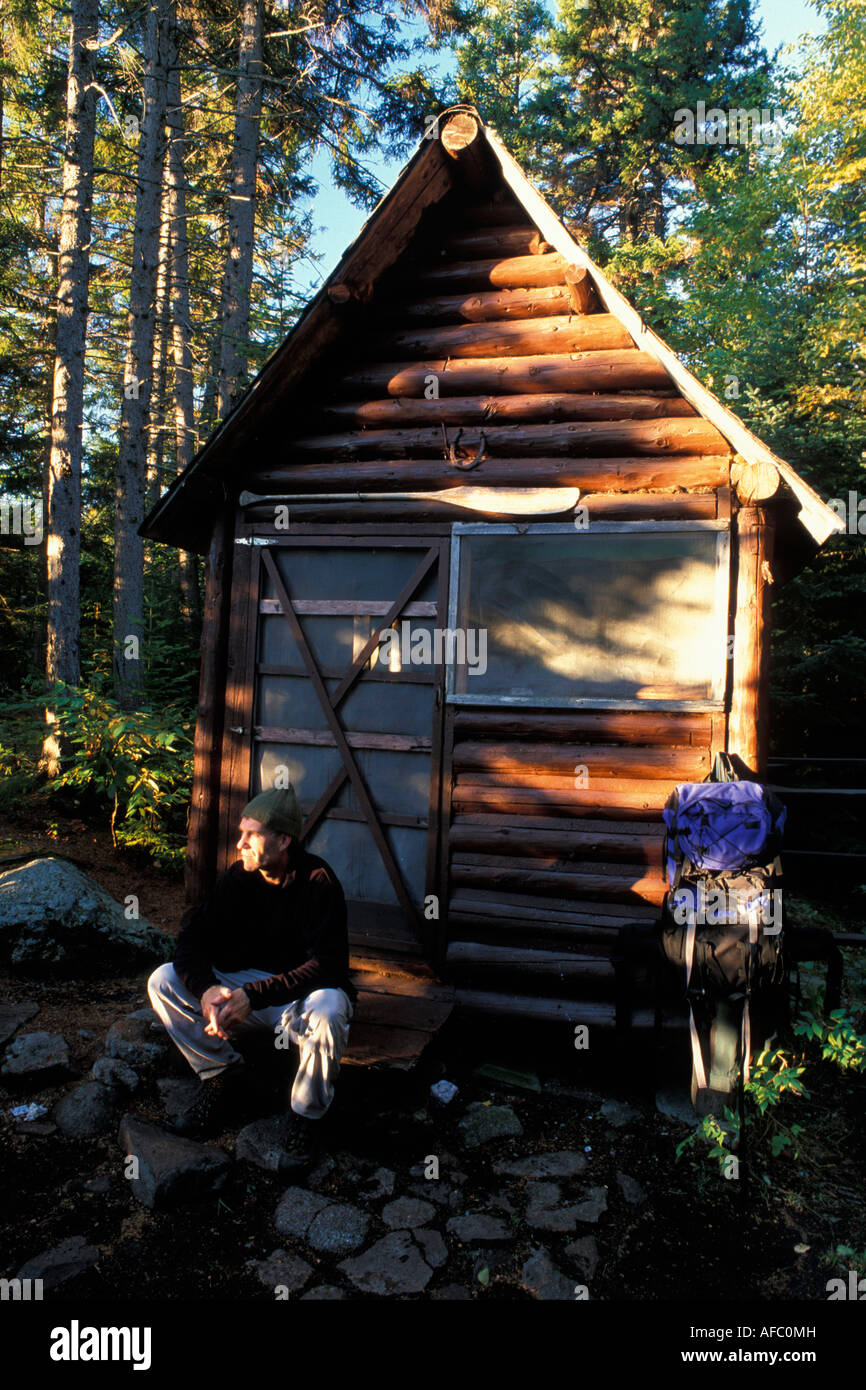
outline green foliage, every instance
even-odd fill
[[[732,1110],[725,1107],[723,1122],[713,1115],[703,1117],[701,1124],[685,1139],[678,1144],[675,1151],[677,1160],[685,1153],[696,1149],[700,1138],[708,1146],[708,1150],[704,1156],[707,1160],[716,1159],[723,1174],[739,1136],[739,1120]]]
[[[745,1086],[745,1092],[761,1115],[777,1105],[786,1091],[807,1098],[809,1094],[801,1078],[806,1068],[804,1058],[788,1058],[781,1049],[764,1049],[752,1064],[749,1081]]]
[[[455,40],[457,51],[457,70],[454,100],[476,104],[484,119],[499,132],[518,161],[532,168],[537,166],[546,133],[531,102],[550,80],[551,62],[550,44],[551,26],[550,15],[539,0],[491,0],[467,0],[459,8],[459,30]]]
[[[842,1070],[863,1071],[866,1066],[866,1040],[857,1031],[853,1019],[842,1009],[832,1011],[828,1019],[816,1017],[813,1012],[804,1012],[792,1027],[797,1035],[818,1041],[822,1044],[822,1059],[831,1061]]]
[[[44,698],[32,698],[7,708],[0,723],[0,735],[6,725],[24,726],[30,740],[12,756],[5,737],[0,737],[0,797],[5,804],[24,793],[44,804],[54,802],[107,816],[114,845],[145,850],[159,867],[182,863],[185,847],[186,815],[192,776],[192,722],[176,707],[125,712],[111,699],[92,690],[67,688],[59,690],[53,703],[62,755],[61,774],[45,782],[40,773],[39,715],[44,715]]]

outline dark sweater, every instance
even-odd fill
[[[332,869],[322,859],[292,845],[287,879],[281,886],[269,885],[258,871],[246,872],[241,861],[233,863],[201,906],[187,910],[182,919],[174,962],[177,974],[189,990],[200,998],[208,988],[220,983],[213,971],[267,970],[271,978],[243,985],[254,1010],[291,1003],[318,988],[341,987],[353,1003],[358,995],[350,979],[346,907],[343,891]]]

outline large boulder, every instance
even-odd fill
[[[174,940],[143,918],[127,919],[124,908],[74,864],[54,856],[30,860],[0,874],[0,958],[33,974],[52,973],[72,976],[111,974],[171,958]]]

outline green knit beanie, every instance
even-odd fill
[[[242,812],[241,819],[248,818],[257,820],[266,828],[274,832],[289,835],[296,839],[300,837],[302,822],[301,812],[293,785],[291,783],[284,789],[274,788],[263,792],[252,799]]]

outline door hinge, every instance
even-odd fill
[[[234,543],[239,545],[256,546],[267,546],[273,543],[268,537],[254,536],[256,537],[236,537]]]

